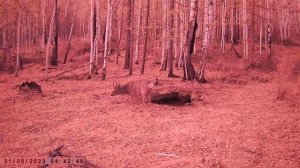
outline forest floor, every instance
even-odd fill
[[[216,56],[209,61],[207,69],[208,84],[200,84],[196,82],[184,82],[179,78],[167,78],[167,72],[159,70],[159,65],[153,63],[153,58],[147,62],[146,72],[144,76],[139,75],[139,66],[135,66],[133,76],[128,77],[122,63],[115,65],[113,56],[108,65],[107,80],[102,81],[100,77],[94,77],[88,80],[83,75],[75,76],[88,71],[88,66],[64,74],[58,78],[54,78],[48,81],[42,81],[44,73],[42,64],[29,63],[24,65],[24,70],[19,71],[19,78],[5,72],[0,72],[0,158],[42,158],[48,156],[49,151],[61,144],[65,145],[66,149],[75,153],[79,153],[92,163],[101,167],[232,167],[242,168],[263,167],[283,167],[296,168],[300,167],[300,83],[299,75],[294,74],[293,79],[283,82],[287,92],[284,100],[277,100],[279,81],[277,71],[261,68],[245,69],[242,60],[237,58],[230,50],[226,56]],[[192,93],[192,103],[182,106],[174,106],[143,103],[136,101],[132,103],[128,95],[111,97],[112,86],[113,80],[122,83],[130,80],[142,78],[154,80],[157,76],[161,83],[152,91],[156,92],[167,89],[182,91],[188,91]],[[88,64],[88,54],[79,56],[72,53],[66,65],[60,64],[49,71],[51,76],[78,67]],[[26,80],[36,80],[42,87],[43,95],[20,93],[17,86]],[[286,54],[299,58],[300,48],[294,47],[286,48],[278,46],[275,53],[279,57]],[[182,71],[175,69],[175,74],[182,76]],[[16,165],[2,165],[0,167],[20,167]],[[35,167],[29,164],[21,167]],[[196,69],[200,66],[195,62]],[[54,168],[62,165],[54,165]]]

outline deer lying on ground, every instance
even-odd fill
[[[156,80],[154,82],[144,79],[139,80],[131,81],[124,85],[117,84],[113,84],[113,90],[111,94],[111,96],[119,95],[124,94],[128,94],[132,97],[131,98],[141,95],[142,97],[143,105],[145,102],[146,98],[149,98],[149,104],[150,102],[150,94],[153,87],[158,84],[158,78],[156,78]]]

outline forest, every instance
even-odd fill
[[[0,167],[88,167],[210,167],[214,168],[239,167],[281,167],[296,168],[300,166],[300,0],[50,0],[0,0]]]

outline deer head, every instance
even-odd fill
[[[121,94],[126,94],[127,92],[127,86],[126,85],[122,86],[118,83],[113,83],[113,90],[111,94],[111,96],[113,96]]]

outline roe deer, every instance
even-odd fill
[[[142,96],[143,104],[145,103],[145,100],[148,96],[149,100],[149,104],[150,102],[150,94],[153,87],[158,84],[158,78],[156,78],[156,79],[154,82],[144,79],[139,80],[131,81],[124,85],[117,84],[113,84],[113,90],[111,94],[111,96],[113,96],[123,94],[128,94],[132,97],[133,97],[141,95]]]

